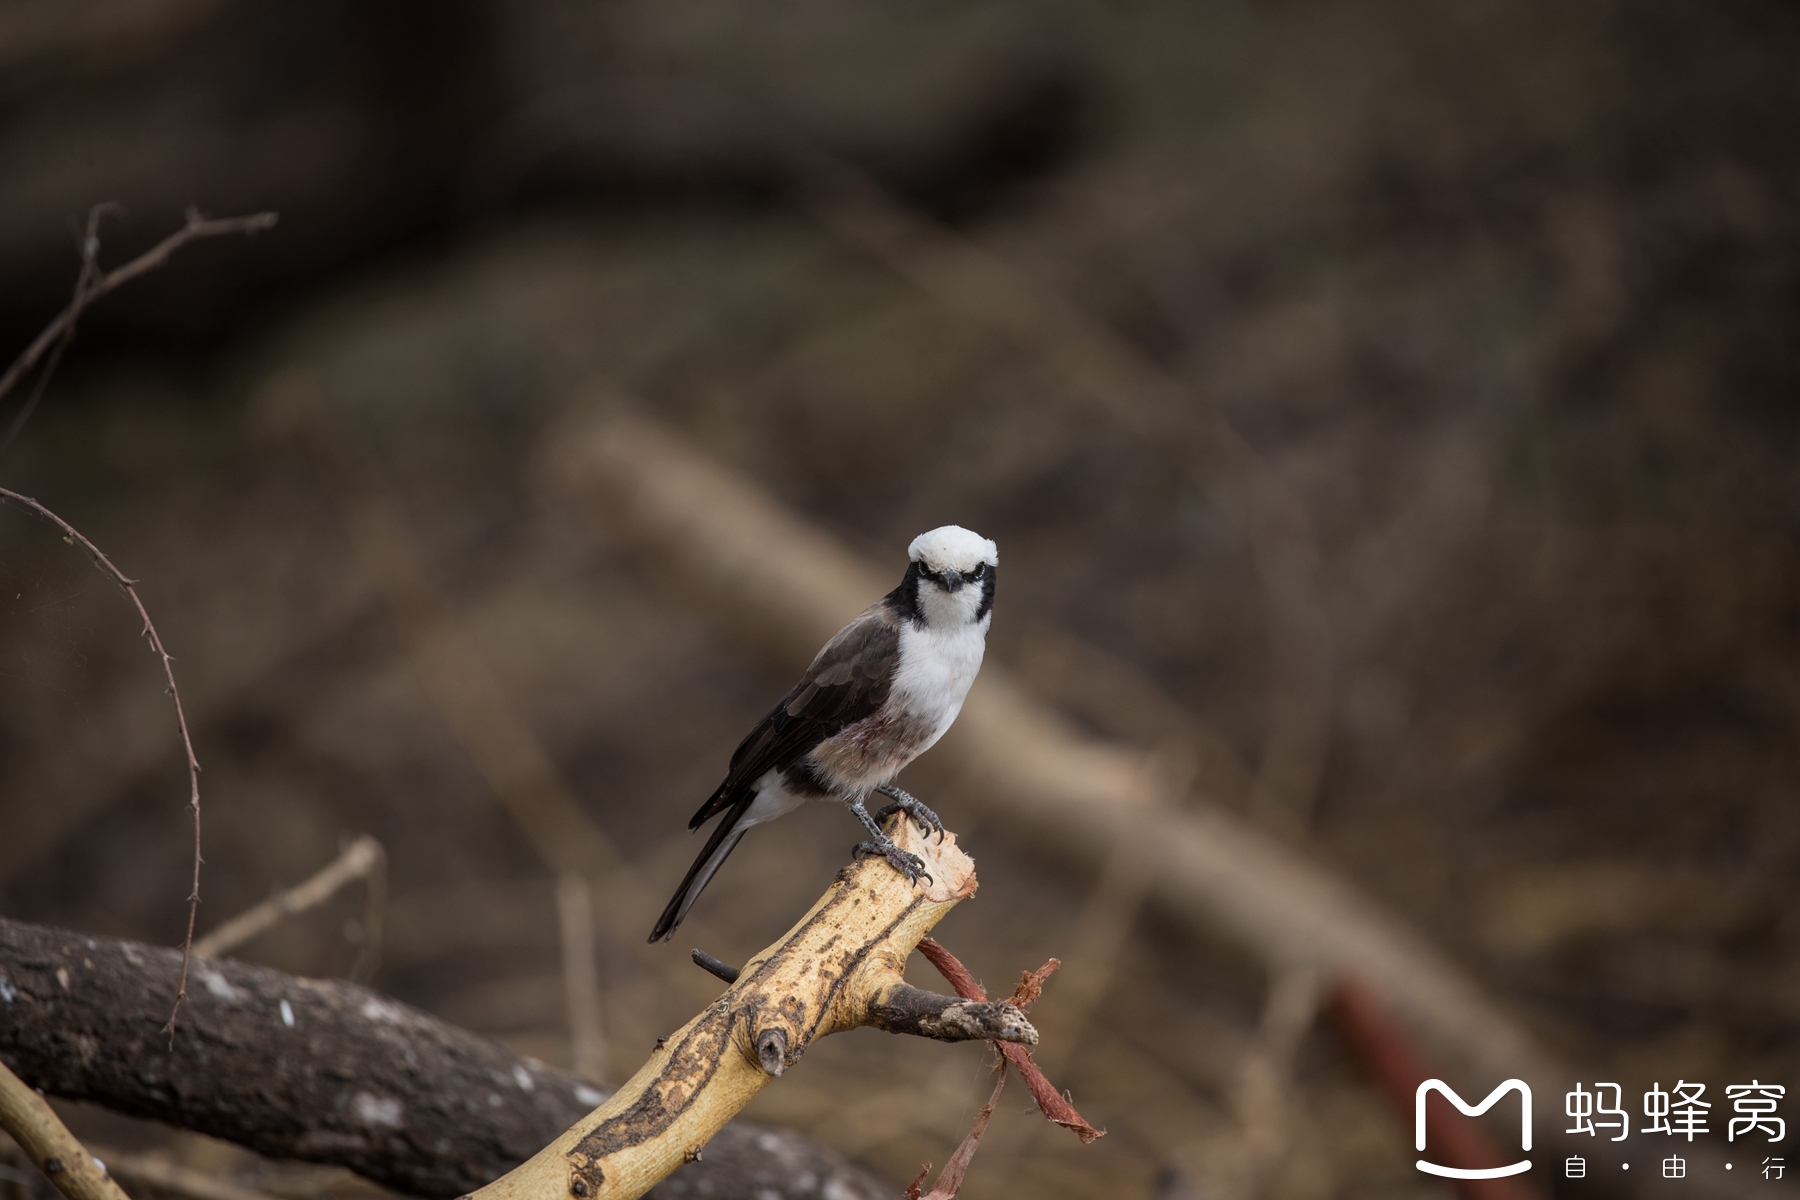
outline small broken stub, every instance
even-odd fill
[[[690,1163],[700,1161],[702,1157],[702,1146],[692,1146],[684,1154],[683,1159],[684,1163]]]
[[[772,1027],[763,1030],[756,1035],[755,1044],[758,1060],[763,1070],[772,1077],[780,1077],[787,1067],[788,1036],[784,1028]]]
[[[574,1168],[569,1186],[570,1195],[580,1200],[596,1195],[600,1185],[604,1180],[604,1174],[597,1165],[590,1164],[583,1167]]]

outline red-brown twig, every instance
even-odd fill
[[[90,211],[83,247],[83,261],[73,298],[0,377],[0,397],[4,397],[48,352],[55,351],[45,374],[46,380],[67,341],[72,338],[78,320],[84,309],[125,283],[166,264],[175,251],[192,241],[238,233],[250,234],[274,227],[278,214],[269,211],[242,217],[208,219],[190,207],[185,225],[139,257],[97,278],[97,219],[113,206],[100,204]],[[4,450],[23,427],[42,392],[42,380],[38,390],[11,423],[0,449]]]
[[[142,633],[161,662],[173,701],[190,780],[190,804],[194,820],[194,852],[192,885],[189,898],[189,912],[178,991],[164,1032],[172,1039],[180,1009],[187,996],[186,989],[197,917],[201,864],[201,816],[199,779],[200,769],[172,668],[172,657],[166,650],[132,580],[116,567],[91,541],[62,518],[34,499],[1,487],[0,496],[24,505],[58,526],[67,540],[80,546],[98,568],[108,575],[121,587],[136,609],[143,623]]]
[[[981,1110],[971,1130],[965,1137],[940,1173],[930,1193],[921,1196],[920,1186],[931,1168],[929,1163],[912,1182],[905,1191],[906,1200],[956,1200],[968,1169],[996,1106],[1006,1079],[1005,1065],[1002,1061],[997,1071],[996,1083],[988,1101]]]
[[[1076,1134],[1085,1145],[1105,1135],[1104,1131],[1093,1128],[1074,1108],[1067,1098],[1050,1083],[1023,1047],[998,1042],[994,1044],[1019,1073],[1046,1118]],[[934,939],[926,937],[919,942],[918,949],[946,979],[959,996],[967,1000],[986,1001],[987,994],[958,959]],[[1025,973],[1011,1001],[1023,1009],[1036,999],[1044,980],[1061,964],[1053,958],[1036,972]]]

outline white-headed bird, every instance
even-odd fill
[[[821,649],[800,680],[738,745],[722,783],[689,822],[691,829],[724,814],[652,930],[650,942],[667,939],[750,826],[779,817],[809,799],[835,799],[845,804],[867,829],[871,839],[856,845],[857,854],[879,854],[911,880],[922,874],[922,860],[896,846],[882,831],[879,821],[898,809],[941,833],[937,814],[891,783],[897,773],[942,737],[957,717],[982,661],[995,591],[996,543],[957,525],[947,525],[918,536],[909,547],[910,564],[899,586],[846,625]],[[895,801],[872,817],[864,804],[876,792]]]

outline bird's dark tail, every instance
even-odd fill
[[[725,813],[656,923],[648,939],[650,943],[667,940],[685,917],[699,895],[750,827],[743,820],[753,796],[746,796]]]

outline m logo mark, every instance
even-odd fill
[[[1521,1097],[1521,1146],[1526,1153],[1532,1149],[1531,1094],[1529,1086],[1515,1077],[1500,1084],[1478,1105],[1470,1106],[1441,1079],[1429,1079],[1419,1085],[1416,1092],[1416,1149],[1422,1153],[1426,1150],[1427,1130],[1427,1096],[1432,1091],[1438,1092],[1465,1116],[1476,1117],[1486,1113],[1507,1093],[1516,1090]],[[1449,1167],[1429,1162],[1422,1158],[1415,1163],[1418,1170],[1438,1176],[1456,1179],[1489,1179],[1519,1174],[1532,1168],[1528,1158],[1503,1167],[1473,1169]]]

